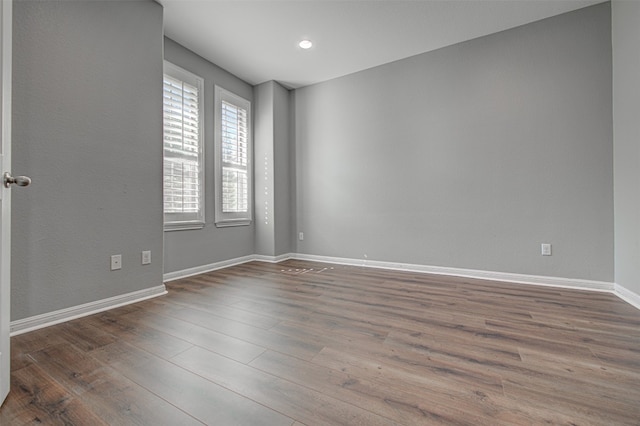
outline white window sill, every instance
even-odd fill
[[[177,223],[164,223],[164,231],[166,232],[186,230],[196,230],[203,229],[206,223],[200,222],[183,222]]]
[[[245,219],[240,219],[236,220],[229,220],[218,222],[215,223],[215,226],[219,228],[228,227],[243,226],[247,226],[251,224],[251,220]]]

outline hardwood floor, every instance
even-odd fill
[[[333,265],[291,260],[279,264],[251,263],[168,283],[169,295],[28,333],[12,338],[12,391],[0,413],[0,424],[151,425],[528,425],[551,424],[586,425],[640,425],[640,311],[610,294],[491,282],[478,280]]]

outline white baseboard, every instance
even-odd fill
[[[276,256],[254,255],[254,259],[252,260],[259,261],[269,263],[277,263],[290,259],[294,258],[295,254],[291,253],[287,253],[282,255]]]
[[[303,254],[292,254],[290,258],[305,260],[337,264],[385,269],[452,276],[500,281],[521,284],[545,286],[560,288],[575,289],[606,292],[613,292],[614,284],[609,282],[541,276],[467,269],[402,263],[331,257]]]
[[[640,296],[620,285],[609,282],[498,272],[391,262],[364,260],[293,253],[288,253],[279,256],[251,255],[164,274],[163,278],[165,282],[183,278],[253,261],[276,263],[290,259],[306,260],[326,263],[414,272],[482,279],[532,285],[605,292],[612,293],[640,310]],[[11,322],[10,326],[11,336],[17,335],[92,314],[167,294],[165,284],[158,286],[84,304]]]
[[[10,332],[12,336],[21,334],[89,315],[163,295],[168,293],[163,283],[162,285],[84,304],[10,322]],[[251,255],[179,271],[164,274],[163,278],[165,282],[187,277],[252,261],[275,263],[292,258],[291,253],[277,256]]]
[[[17,335],[42,328],[101,312],[107,310],[167,294],[166,288],[164,284],[158,286],[100,300],[31,317],[10,322],[11,337]]]
[[[615,284],[614,294],[625,301],[633,306],[638,309],[640,309],[640,295],[633,292],[618,284]]]
[[[251,255],[164,274],[164,281],[167,282],[253,261],[258,261],[275,263],[290,259],[295,259],[337,264],[424,273],[482,279],[522,284],[545,286],[560,288],[575,289],[606,292],[614,293],[614,283],[609,282],[521,274],[467,269],[402,263],[354,259],[295,253],[290,253],[278,256]]]
[[[290,253],[277,256],[268,256],[255,254],[227,260],[200,266],[177,271],[166,273],[163,276],[163,281],[167,282],[180,279],[221,269],[254,261],[258,261],[272,263],[277,263],[292,258],[294,255]]]
[[[253,261],[276,263],[290,259],[304,260],[335,264],[423,273],[481,279],[519,284],[544,286],[551,287],[612,293],[640,310],[640,296],[621,286],[611,282],[543,276],[469,269],[380,261],[334,257],[296,253],[288,253],[277,256],[251,255],[169,273],[164,274],[164,281],[166,282],[183,278]]]
[[[167,282],[213,271],[224,268],[246,263],[254,260],[255,254],[241,257],[208,264],[177,271],[165,273],[163,275],[163,281]]]

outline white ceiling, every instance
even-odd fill
[[[165,35],[253,85],[274,79],[292,89],[327,80],[383,64],[598,3],[602,0],[322,0],[158,0],[164,7]],[[296,45],[303,37],[314,41],[314,47],[305,52]]]

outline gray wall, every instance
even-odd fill
[[[294,187],[291,172],[294,166],[292,162],[295,157],[291,155],[292,149],[292,142],[290,116],[290,106],[291,92],[276,83],[274,87],[274,109],[275,113],[274,136],[274,156],[275,212],[275,256],[293,252],[292,237],[294,230],[292,222],[294,205],[292,199],[292,188]]]
[[[206,226],[200,230],[188,230],[165,232],[164,239],[164,261],[165,273],[178,271],[254,254],[254,225],[222,228],[216,228],[214,221],[215,212],[214,203],[214,86],[217,85],[253,102],[252,86],[192,52],[170,39],[165,38],[164,55],[165,59],[203,78],[204,82],[205,128],[205,214]]]
[[[298,231],[304,231],[305,239],[296,246],[299,253],[398,262],[607,281],[613,281],[613,190],[611,34],[610,5],[605,3],[297,90],[295,94],[296,194]],[[540,243],[553,243],[553,257],[540,256]]]
[[[16,1],[14,7],[13,108],[13,169],[16,174],[27,174],[33,178],[32,187],[15,192],[13,197],[12,292],[12,320],[19,319],[160,285],[162,281],[162,147],[159,142],[162,137],[162,8],[153,1],[107,2],[48,1]],[[123,270],[110,272],[110,255],[120,253],[123,257]],[[141,250],[152,250],[152,265],[141,266]]]
[[[609,4],[603,4],[291,92],[270,81],[266,113],[272,121],[274,218],[271,245],[274,255],[293,252],[488,270],[612,281],[614,276],[611,27]],[[162,7],[151,1],[108,2],[20,1],[14,5],[14,173],[32,175],[34,186],[14,193],[12,321],[159,285],[162,281],[162,154],[161,137]],[[639,294],[640,215],[638,123],[634,114],[638,109],[638,3],[615,1],[614,16],[616,282]],[[165,37],[166,59],[205,78],[206,222],[204,230],[164,232],[164,272],[178,271],[260,252],[257,227],[216,228],[213,223],[213,96],[215,83],[253,102],[253,87]],[[123,254],[123,270],[109,271],[109,255]],[[552,258],[538,255],[542,241],[555,245]],[[140,266],[141,250],[152,250],[153,264]],[[297,231],[305,231],[305,241],[296,242]]]
[[[275,124],[274,93],[275,82],[269,81],[254,87],[254,140],[254,187],[255,251],[258,255],[275,256],[275,209],[274,202],[275,196],[274,171],[274,141],[275,135],[274,128]]]
[[[640,2],[632,1],[614,1],[612,5],[613,23],[613,94],[615,185],[615,282],[640,296],[640,123],[639,119],[640,103],[640,52],[639,48],[640,32]]]
[[[291,180],[292,158],[290,154],[292,147],[291,141],[290,108],[290,92],[275,81],[269,81],[254,87],[254,137],[255,167],[254,175],[255,183],[255,215],[256,219],[255,250],[257,254],[271,256],[286,254],[292,251],[292,205]]]

